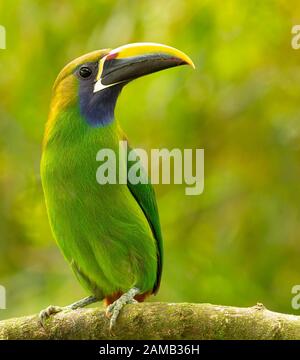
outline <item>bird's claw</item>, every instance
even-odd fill
[[[75,310],[89,305],[99,300],[98,299],[98,298],[94,296],[89,296],[87,297],[69,305],[64,307],[55,306],[51,305],[46,308],[39,313],[39,320],[40,323],[44,328],[45,322],[51,315],[56,314],[64,310]]]
[[[44,327],[46,321],[51,315],[56,314],[61,311],[65,309],[62,307],[50,305],[45,309],[41,311],[40,310],[39,317],[39,321],[41,325],[42,326]]]
[[[120,306],[120,302],[119,304],[116,304],[116,300],[115,302],[109,305],[106,310],[106,317],[110,319],[112,317],[114,310]],[[124,305],[129,304],[133,304],[138,303],[138,301],[134,299],[129,299],[129,300],[123,303],[122,304],[121,309]]]
[[[118,299],[108,306],[106,310],[106,317],[110,319],[110,324],[109,329],[111,334],[113,334],[113,329],[120,312],[124,305],[137,303],[137,301],[133,298],[139,293],[139,289],[135,288],[131,288],[128,292],[124,294]]]

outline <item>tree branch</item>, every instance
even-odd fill
[[[108,329],[109,323],[102,308],[93,308],[65,311],[59,313],[47,320],[44,329],[39,323],[37,315],[30,316],[0,321],[0,339],[96,339],[100,340],[117,339],[170,339],[174,340],[179,339],[300,339],[300,316],[282,314],[269,311],[261,304],[248,308],[241,308],[208,304],[170,303],[141,303],[124,307],[117,321],[117,325],[115,329],[115,336],[111,336]]]

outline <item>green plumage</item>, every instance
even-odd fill
[[[113,149],[118,154],[119,141],[124,138],[115,121],[103,127],[91,127],[80,114],[78,106],[74,106],[58,114],[55,120],[55,125],[49,135],[44,149],[41,166],[42,179],[48,212],[52,229],[57,242],[81,283],[90,291],[98,297],[103,298],[118,292],[124,292],[136,285],[142,293],[156,291],[160,280],[162,260],[162,242],[158,215],[154,193],[151,185],[129,185],[113,184],[99,185],[96,180],[96,172],[99,164],[96,160],[96,155],[99,150],[105,148]]]

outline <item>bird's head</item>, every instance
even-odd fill
[[[165,69],[186,64],[194,67],[192,60],[184,53],[174,48],[164,45],[153,43],[133,43],[112,50],[108,49],[95,51],[82,56],[74,60],[62,69],[55,82],[53,90],[53,95],[50,114],[46,131],[46,138],[60,121],[59,117],[68,118],[68,113],[76,111],[80,114],[78,121],[82,121],[86,125],[94,127],[103,127],[113,122],[115,105],[119,94],[124,85],[136,78]]]

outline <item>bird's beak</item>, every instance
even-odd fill
[[[134,43],[119,47],[111,51],[99,61],[99,68],[94,88],[94,92],[97,92],[114,85],[128,82],[139,77],[165,69],[181,65],[189,65],[195,68],[195,67],[191,59],[184,53],[174,48],[164,45],[153,43]]]

